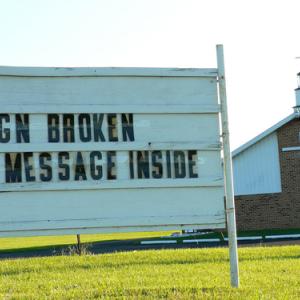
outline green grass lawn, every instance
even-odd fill
[[[283,246],[281,247],[273,247],[245,248],[239,249],[240,263],[240,275],[241,287],[237,289],[230,287],[228,252],[227,248],[147,251],[126,252],[113,254],[77,256],[62,256],[39,258],[0,260],[0,299],[92,299],[96,298],[111,299],[119,298],[124,299],[132,298],[137,299],[203,299],[300,299],[300,246]]]

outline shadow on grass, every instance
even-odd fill
[[[76,243],[69,243],[67,244],[56,244],[41,246],[33,246],[17,248],[0,249],[0,254],[3,253],[12,253],[41,250],[48,250],[46,249],[52,250],[58,248],[56,249],[60,249],[62,248],[76,245]],[[83,242],[82,245],[88,244],[93,245],[109,244],[118,243],[125,242],[123,243],[130,242],[131,244],[136,243],[137,243],[144,240],[157,240],[158,238],[141,238],[137,239],[132,239],[128,240],[120,239],[116,239],[100,241],[95,241]]]
[[[47,251],[55,253],[57,251],[59,252],[65,248],[76,245],[75,243],[71,243],[69,244],[59,244],[40,246],[33,246],[17,248],[0,249],[0,257],[1,259],[1,254],[15,254],[25,252],[30,252]],[[146,238],[128,239],[115,239],[100,241],[95,241],[85,242],[81,244],[83,245],[88,244],[93,248],[97,248],[98,246],[105,245],[109,245],[113,246],[113,244],[121,243],[124,245],[128,244],[133,246],[136,245],[140,245],[141,240],[142,241],[154,241],[161,239],[166,239],[163,237],[144,237]],[[186,237],[179,237],[172,240],[178,240],[178,243],[182,243],[183,239],[186,239]],[[189,239],[199,239],[199,237],[200,236],[194,236]],[[201,236],[200,238],[207,238],[207,236]],[[38,252],[37,255],[38,257]]]

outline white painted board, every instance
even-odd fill
[[[217,93],[217,73],[215,69],[115,69],[87,68],[82,69],[38,68],[0,68],[0,236],[15,236],[61,234],[91,232],[135,231],[196,228],[203,229],[225,228],[224,187],[222,171],[219,114],[220,109]]]

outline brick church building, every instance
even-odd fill
[[[238,148],[232,153],[235,190],[235,197],[237,224],[238,230],[275,229],[300,228],[300,86],[296,90],[296,105],[293,113],[245,144]],[[300,78],[300,72],[297,77]]]

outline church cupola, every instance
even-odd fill
[[[298,86],[295,90],[296,98],[296,106],[292,107],[294,108],[294,113],[298,115],[300,118],[300,73],[298,73],[297,76]]]

